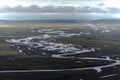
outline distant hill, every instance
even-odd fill
[[[109,23],[107,24],[112,23],[120,23],[120,19],[105,19],[91,20],[87,20],[77,19],[79,20],[76,19],[74,20],[0,20],[0,23],[36,23],[34,24],[39,23]]]
[[[120,23],[120,19],[100,19],[98,20],[93,20],[89,22],[94,23],[108,23],[106,24],[113,23]]]

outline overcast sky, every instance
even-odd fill
[[[7,12],[24,13],[120,13],[120,0],[0,0],[0,10],[1,14],[3,11],[3,13]]]

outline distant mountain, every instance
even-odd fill
[[[93,20],[89,22],[94,23],[105,23],[109,24],[116,23],[120,23],[120,19],[100,19],[98,20]]]
[[[34,24],[39,23],[109,23],[107,24],[112,23],[120,23],[120,19],[105,19],[91,20],[86,20],[80,19],[70,20],[66,20],[62,19],[64,20],[0,20],[0,23],[36,23]]]

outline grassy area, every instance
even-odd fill
[[[20,53],[14,50],[9,48],[9,44],[6,42],[5,41],[6,37],[4,40],[4,38],[0,38],[0,56],[7,55],[20,55]]]
[[[62,38],[58,38],[57,37],[56,42],[61,42],[59,43],[63,42],[62,43],[77,44],[82,45],[82,46],[87,47],[99,48],[104,49],[116,49],[114,48],[119,49],[120,49],[120,42],[118,41],[113,40],[101,39],[97,38],[99,39],[96,38],[94,39],[90,37],[86,37],[76,36],[72,36],[74,37],[70,37],[66,38],[67,37]]]
[[[24,70],[24,69],[26,70],[33,69],[31,70],[36,69],[63,69],[76,68],[89,67],[94,66],[105,65],[101,63],[98,63],[100,64],[88,62],[87,60],[69,59],[59,59],[57,58],[43,57],[38,56],[40,57],[32,57],[34,56],[29,57],[25,57],[11,56],[0,56],[0,70]]]
[[[93,70],[86,70],[88,71],[84,70],[82,71],[73,71],[65,72],[67,71],[59,72],[46,72],[32,73],[19,73],[5,74],[0,74],[0,78],[4,80],[17,80],[15,79],[20,80],[77,80],[81,79],[81,76],[79,75],[86,76],[84,74],[88,75],[85,77],[90,79],[88,80],[98,80],[98,78],[94,77],[98,75],[96,74],[97,72]],[[95,75],[91,77],[90,78],[91,75]]]
[[[31,29],[29,28],[22,28],[18,27],[20,28],[14,27],[15,28],[11,27],[0,27],[0,56],[17,56],[28,57],[31,55],[24,55],[24,53],[20,53],[17,51],[10,48],[9,49],[9,45],[6,41],[7,39],[18,38],[24,38],[22,37],[33,36],[31,35],[29,30]]]
[[[29,35],[30,31],[30,28],[26,28],[25,26],[25,28],[17,27],[0,27],[0,37],[9,36],[19,36],[17,37],[21,36],[25,36]]]

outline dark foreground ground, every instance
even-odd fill
[[[64,72],[47,72],[33,73],[9,73],[11,74],[7,73],[4,73],[0,74],[0,79],[5,80],[119,80],[120,76],[120,75],[112,76],[108,78],[98,78],[99,76],[96,71],[92,70],[85,70],[83,71],[78,71]]]

